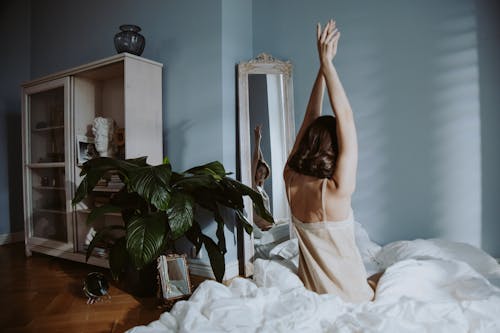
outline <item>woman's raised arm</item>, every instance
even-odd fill
[[[329,98],[333,112],[336,118],[337,133],[339,150],[335,170],[332,178],[336,185],[338,191],[346,195],[350,195],[355,191],[358,153],[357,137],[353,113],[348,99],[332,61],[336,54],[340,35],[334,21],[330,20],[324,30],[328,30],[327,37],[320,40],[320,48],[321,70],[325,78]]]
[[[310,96],[304,117],[301,125],[296,137],[294,144],[290,153],[289,158],[294,155],[304,134],[306,130],[313,121],[317,118],[321,116],[322,112],[323,100],[324,96],[325,80],[320,66]],[[325,30],[321,31],[321,27],[319,23],[317,25],[317,44],[318,52],[320,55],[321,40],[326,38],[328,32],[330,28],[329,26],[325,28]],[[289,170],[287,161],[287,165],[285,167],[285,176],[287,170]]]
[[[262,137],[261,130],[261,126],[263,125],[257,125],[254,129],[254,149],[252,159],[252,164],[251,168],[252,176],[252,186],[254,189],[256,185],[255,180],[256,173],[257,169],[258,161],[262,159],[261,144]]]

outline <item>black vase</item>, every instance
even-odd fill
[[[140,34],[141,28],[135,25],[121,25],[120,28],[121,32],[117,33],[114,38],[114,42],[117,53],[127,52],[139,56],[141,55],[144,49],[145,45],[145,40],[144,36]]]

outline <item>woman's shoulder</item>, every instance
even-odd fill
[[[287,165],[286,165],[283,171],[283,178],[286,186],[289,186],[292,179],[297,173],[297,172]]]

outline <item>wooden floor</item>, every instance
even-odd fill
[[[122,332],[134,326],[147,324],[153,320],[157,320],[164,309],[158,307],[159,303],[155,297],[143,298],[136,298],[122,290],[113,282],[107,269],[105,269],[35,253],[30,258],[24,257],[24,243],[18,243],[0,246],[0,332],[75,332]],[[109,292],[111,298],[90,305],[86,304],[87,300],[82,291],[83,281],[86,275],[94,271],[99,271],[104,273],[111,283]],[[195,287],[204,279],[193,277]]]

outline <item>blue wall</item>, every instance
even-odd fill
[[[498,147],[500,128],[498,82],[500,77],[498,7],[493,1],[453,0],[433,1],[387,0],[382,2],[338,0],[195,0],[103,1],[23,0],[0,5],[0,26],[8,33],[9,47],[0,54],[0,60],[5,64],[0,83],[0,234],[22,230],[20,152],[18,138],[20,134],[20,82],[115,54],[112,39],[120,24],[131,23],[141,26],[147,41],[143,56],[164,63],[164,146],[177,171],[213,160],[221,160],[229,171],[237,171],[235,64],[265,51],[278,58],[291,60],[294,66],[295,108],[297,129],[302,118],[318,64],[314,40],[316,22],[335,16],[342,33],[336,64],[356,114],[360,147],[360,161],[357,192],[353,204],[357,219],[365,225],[375,240],[384,243],[399,239],[442,237],[481,245],[492,254],[500,256],[500,249],[496,237],[500,231],[499,178],[500,154]]]
[[[0,63],[2,63],[2,70],[0,76],[0,235],[23,231],[22,179],[21,112],[21,83],[29,78],[30,62],[30,0],[19,0],[0,4],[0,31],[2,31],[3,46],[0,55]]]
[[[221,23],[222,13],[220,0],[202,1],[164,1],[160,0],[143,2],[114,0],[105,2],[96,0],[81,2],[59,0],[34,1],[32,5],[32,47],[31,52],[32,78],[116,54],[113,43],[114,34],[118,32],[119,24],[132,23],[140,26],[146,39],[146,47],[142,56],[164,64],[164,146],[176,170],[186,169],[196,164],[222,158],[222,44]],[[204,147],[200,150],[200,143],[204,143]]]
[[[384,243],[400,239],[439,237],[482,245],[481,197],[493,194],[481,192],[481,147],[477,24],[475,3],[469,0],[423,1],[396,0],[378,1],[334,1],[318,0],[305,2],[298,0],[254,0],[254,54],[265,51],[279,57],[290,59],[294,65],[295,111],[297,129],[300,124],[318,65],[315,42],[315,23],[335,17],[342,34],[337,57],[335,62],[353,107],[357,124],[360,148],[358,184],[353,204],[357,219],[363,223],[376,241]],[[491,252],[500,253],[499,246]]]

